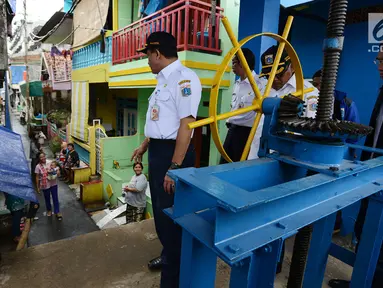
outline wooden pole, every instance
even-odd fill
[[[31,226],[31,219],[27,218],[26,220],[24,229],[22,233],[16,249],[16,251],[19,251],[23,249],[26,245],[30,230]]]

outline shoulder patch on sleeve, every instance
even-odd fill
[[[307,102],[306,104],[309,111],[316,111],[317,109],[317,105],[318,97],[314,95],[307,97],[306,102]]]
[[[181,93],[183,97],[187,97],[191,95],[192,93],[190,81],[188,82],[184,82],[184,83],[180,85]]]

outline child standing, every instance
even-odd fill
[[[52,161],[50,165],[50,168],[48,172],[48,180],[52,181],[51,182],[51,187],[56,185],[57,187],[57,180],[56,180],[59,173],[60,173],[59,169],[58,164],[56,161]]]
[[[57,162],[53,162],[48,166],[46,161],[46,157],[44,153],[41,153],[40,156],[39,163],[36,167],[35,171],[36,175],[36,181],[38,189],[39,194],[42,189],[44,196],[47,212],[47,216],[50,217],[52,216],[52,208],[50,199],[52,195],[54,209],[54,213],[59,221],[63,220],[60,211],[58,196],[58,191],[57,178],[60,172],[57,166]]]
[[[132,166],[135,173],[128,185],[124,188],[125,194],[125,199],[127,204],[126,215],[126,220],[127,224],[133,222],[141,222],[144,218],[144,211],[146,207],[146,193],[145,193],[147,186],[147,181],[146,177],[143,173],[142,175],[143,167],[142,163],[136,163]]]

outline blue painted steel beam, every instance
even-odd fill
[[[266,287],[273,288],[277,268],[277,264],[280,258],[281,249],[283,244],[283,240],[279,239],[272,242],[253,252],[250,268],[249,275],[249,285],[246,287]]]
[[[383,157],[363,162],[343,160],[344,144],[328,145],[306,141],[302,138],[286,135],[282,137],[278,126],[277,111],[280,99],[266,99],[263,103],[263,110],[266,114],[262,140],[262,150],[259,155],[268,157],[255,160],[197,169],[192,168],[170,171],[170,175],[176,182],[175,205],[165,211],[183,230],[182,264],[181,271],[181,287],[212,287],[215,279],[215,256],[219,257],[232,267],[230,287],[272,287],[282,241],[292,236],[300,229],[308,225],[313,225],[314,229],[310,246],[304,281],[304,287],[315,285],[319,288],[323,280],[328,254],[339,255],[347,263],[354,266],[354,270],[351,287],[370,287],[383,237],[383,202],[376,195],[381,194],[383,185]],[[331,242],[332,232],[337,211],[354,204],[370,196],[370,203],[357,256],[334,246]],[[307,170],[316,171],[320,174],[306,177]],[[206,275],[207,282],[203,283],[201,275]],[[202,268],[193,269],[193,265],[201,265]],[[270,148],[279,153],[270,154]]]
[[[300,166],[307,169],[312,171],[337,177],[342,177],[351,175],[368,169],[370,168],[364,164],[366,163],[356,160],[352,161],[344,159],[342,163],[343,164],[334,166],[330,165],[323,165],[312,163],[305,162],[286,155],[281,155],[277,152],[267,155],[267,157],[292,165]]]
[[[330,247],[329,254],[330,255],[353,267],[355,262],[356,256],[357,255],[353,252],[349,250],[334,243],[332,243]]]
[[[336,212],[328,216],[321,219],[317,221],[313,224],[313,231],[311,239],[307,262],[304,277],[303,287],[321,288],[324,276],[330,247],[332,238],[332,234],[336,218]]]
[[[184,230],[182,236],[181,270],[180,271],[180,287],[184,287],[197,288],[205,286],[210,287],[214,287],[216,272],[217,255],[210,249],[197,240],[190,234]]]
[[[383,149],[374,148],[370,147],[357,145],[353,144],[347,144],[348,147],[356,149],[365,151],[378,154],[383,155]]]
[[[379,192],[382,188],[376,183],[383,183],[383,164],[382,159],[377,158],[364,163],[371,169],[359,173],[339,178],[332,177],[327,175],[320,174],[255,191],[246,191],[217,178],[211,175],[204,175],[203,169],[186,169],[172,172],[173,177],[177,177],[177,186],[181,182],[198,187],[217,201],[216,214],[216,220],[214,224],[204,221],[205,229],[194,229],[197,219],[201,217],[197,214],[190,214],[179,217],[173,217],[175,221],[208,246],[214,247],[224,260],[230,264],[250,256],[252,251],[279,238],[287,238],[293,234],[299,229],[375,193]],[[194,202],[199,202],[198,193],[191,198],[189,193],[183,193],[183,189],[178,189],[176,194],[175,209],[177,209],[179,201],[188,201],[192,207]],[[227,248],[232,246],[241,248],[234,252]],[[201,235],[211,233],[208,237]],[[187,213],[194,213],[190,209]],[[250,174],[248,181],[252,179]],[[279,171],[274,171],[277,175]]]

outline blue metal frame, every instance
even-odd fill
[[[277,97],[264,100],[263,110],[265,117],[260,156],[267,156],[260,159],[197,169],[191,168],[170,171],[170,176],[175,180],[176,188],[174,207],[164,210],[177,223],[183,228],[183,238],[180,287],[214,287],[216,257],[218,256],[232,267],[230,287],[273,287],[275,272],[283,240],[292,236],[301,228],[312,224],[314,229],[304,279],[304,287],[320,287],[323,280],[327,258],[329,253],[355,266],[351,287],[366,287],[371,281],[383,236],[383,203],[373,195],[382,192],[383,182],[383,156],[364,162],[344,160],[343,155],[347,146],[342,143],[336,145],[308,142],[298,136],[278,136],[277,112],[280,101]],[[369,207],[359,252],[356,256],[331,243],[331,238],[336,212],[372,195]],[[308,170],[316,171],[320,174],[306,177]]]

